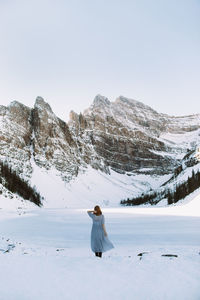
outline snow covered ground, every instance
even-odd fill
[[[200,211],[199,207],[200,195],[196,192],[193,196],[193,200],[188,200],[186,205],[173,206],[164,208],[158,207],[153,208],[141,207],[103,208],[109,237],[115,246],[113,250],[105,253],[102,259],[94,256],[90,249],[90,240],[91,220],[87,215],[85,209],[44,208],[40,209],[23,207],[16,210],[0,209],[0,226],[1,230],[0,239],[0,300],[66,300],[70,299],[79,300],[101,299],[130,300],[134,299],[139,300],[200,300]],[[172,257],[162,256],[166,254],[177,255]]]
[[[139,195],[143,192],[151,188],[156,189],[165,182],[170,179],[172,175],[155,176],[139,174],[130,176],[115,172],[110,169],[110,175],[100,171],[101,170],[96,170],[91,167],[79,171],[79,175],[67,183],[61,180],[60,173],[53,168],[47,171],[39,167],[32,160],[33,172],[31,180],[31,186],[35,185],[45,199],[43,202],[44,208],[78,208],[86,208],[98,200],[99,205],[109,207],[113,207],[120,206],[120,200]]]

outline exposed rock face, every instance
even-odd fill
[[[27,107],[16,101],[13,101],[8,107],[0,106],[0,159],[5,160],[11,165],[14,165],[16,170],[21,173],[26,177],[31,177],[32,169],[30,159],[31,158],[30,147],[31,136],[32,130],[30,122],[31,114],[31,109]]]
[[[92,164],[92,154],[96,153],[104,166],[109,166],[114,170],[121,173],[130,172],[140,172],[145,168],[145,173],[158,174],[166,174],[171,172],[176,166],[180,164],[178,157],[182,153],[186,153],[187,149],[167,140],[162,139],[161,136],[166,133],[176,133],[178,134],[196,130],[200,128],[199,116],[179,117],[177,118],[158,113],[149,107],[140,102],[120,96],[115,102],[111,102],[106,98],[98,95],[89,109],[79,116],[72,113],[70,121],[70,128],[74,135],[79,137],[79,141],[83,149],[87,144],[87,150],[91,159],[86,162]],[[91,152],[88,145],[93,145]]]
[[[140,102],[120,96],[115,102],[111,102],[105,97],[97,94],[92,105],[82,114],[70,113],[70,119],[68,124],[56,117],[51,108],[41,97],[37,97],[33,110],[15,101],[8,107],[0,106],[0,159],[6,160],[25,177],[30,178],[32,173],[32,161],[47,170],[54,168],[59,172],[64,180],[69,181],[73,176],[77,176],[80,169],[85,168],[89,165],[106,173],[112,168],[116,172],[132,174],[139,173],[158,175],[167,174],[173,171],[180,163],[180,158],[186,154],[188,149],[194,148],[199,141],[200,115],[181,117],[171,117],[157,112]],[[188,137],[185,142],[177,142],[180,137]]]
[[[36,100],[34,108],[31,112],[32,138],[33,152],[33,156],[35,161],[38,165],[49,169],[53,166],[59,171],[63,173],[68,173],[71,175],[76,175],[79,164],[76,158],[77,154],[77,148],[75,143],[72,137],[67,124],[55,116],[50,107],[40,96]]]

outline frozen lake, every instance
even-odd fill
[[[0,300],[25,300],[40,299],[44,300],[81,299],[140,299],[182,299],[195,300],[200,299],[200,218],[193,216],[162,215],[158,210],[138,210],[133,208],[127,209],[117,209],[103,209],[108,235],[116,248],[104,254],[102,259],[95,257],[90,249],[90,233],[92,223],[85,210],[51,209],[36,210],[19,215],[0,219],[1,234],[0,247],[0,262],[1,266],[0,281]],[[163,257],[162,254],[173,254],[179,257]],[[137,255],[142,252],[147,252],[141,257]],[[6,249],[10,250],[4,253]]]

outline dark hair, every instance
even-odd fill
[[[95,213],[94,214],[98,216],[101,215],[102,215],[102,210],[101,212],[100,205],[99,207],[98,205],[94,207]]]

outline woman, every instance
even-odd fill
[[[113,244],[109,241],[105,227],[105,220],[103,215],[102,214],[100,207],[98,205],[93,209],[95,210],[87,211],[88,215],[92,218],[93,222],[91,234],[91,248],[97,257],[102,257],[102,253],[111,249],[114,248]]]

